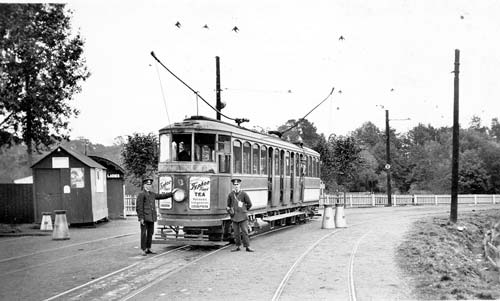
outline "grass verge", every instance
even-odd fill
[[[439,299],[443,300],[454,299],[500,299],[499,271],[485,258],[482,241],[486,232],[496,221],[500,220],[500,209],[495,209],[458,214],[458,223],[454,224],[449,223],[449,216],[425,218],[414,222],[410,230],[405,236],[404,240],[398,247],[396,257],[399,266],[410,280],[414,295],[420,299]]]

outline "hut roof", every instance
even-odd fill
[[[53,153],[60,149],[72,156],[84,164],[90,167],[98,168],[103,169],[107,169],[89,157],[76,151],[74,151],[68,148],[61,145],[59,145],[47,154],[41,158],[31,166],[32,168],[44,159],[49,156]]]

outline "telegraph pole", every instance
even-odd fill
[[[218,112],[216,114],[216,118],[217,120],[221,120],[221,115],[220,111],[222,110],[221,96],[220,81],[220,65],[219,58],[220,57],[216,56],[216,108]]]
[[[451,197],[450,220],[453,224],[457,222],[458,200],[458,181],[459,159],[459,65],[460,51],[457,49],[455,49],[454,76],[454,97],[453,118],[452,151],[452,174]]]
[[[389,110],[385,110],[386,114],[386,163],[385,167],[387,176],[387,188],[388,206],[392,206],[391,189],[391,167],[390,146],[390,137],[389,116]]]

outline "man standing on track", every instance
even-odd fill
[[[143,189],[136,198],[136,209],[138,218],[140,223],[141,233],[141,248],[145,257],[148,254],[156,254],[155,252],[151,251],[152,237],[154,230],[154,224],[157,220],[157,215],[155,203],[157,199],[165,199],[173,196],[177,188],[170,192],[162,194],[158,194],[152,191],[153,179],[149,178],[143,179]]]
[[[233,191],[228,195],[227,204],[227,210],[231,217],[236,247],[235,249],[231,250],[231,252],[240,251],[241,241],[240,234],[243,239],[243,245],[246,249],[247,252],[254,252],[254,250],[250,248],[249,241],[248,230],[247,211],[251,208],[252,204],[250,199],[247,193],[241,190],[241,179],[232,179]]]

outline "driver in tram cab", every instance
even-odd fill
[[[248,210],[252,207],[251,201],[247,193],[241,190],[241,179],[235,179],[237,178],[231,180],[233,186],[233,190],[228,196],[226,209],[230,215],[232,221],[232,225],[233,229],[236,248],[230,251],[233,252],[240,251],[241,241],[243,239],[243,245],[246,249],[247,252],[254,252],[254,250],[250,248],[248,230],[248,218],[247,214]]]
[[[178,161],[191,161],[190,154],[189,155],[187,148],[188,148],[182,141],[179,145],[179,148]]]

